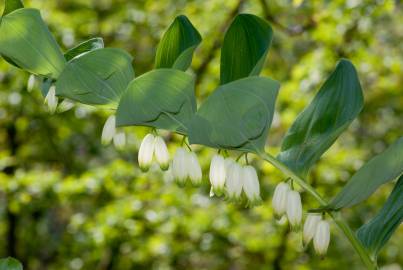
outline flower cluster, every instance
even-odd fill
[[[301,224],[302,218],[302,206],[300,194],[291,188],[289,184],[283,182],[279,184],[275,189],[272,201],[273,210],[276,218],[286,217],[292,229],[298,230]],[[309,213],[306,219],[303,230],[303,239],[304,245],[308,245],[313,238],[314,249],[317,253],[322,256],[326,254],[330,239],[330,230],[328,222],[322,219],[322,214],[314,213]]]
[[[116,128],[116,119],[115,115],[110,115],[112,116],[109,116],[105,123],[102,131],[101,140],[102,144],[106,145],[113,141],[114,144],[117,149],[123,149],[126,143],[126,134],[122,131],[118,131]]]

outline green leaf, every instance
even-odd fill
[[[385,204],[377,215],[373,219],[363,226],[357,231],[357,235],[360,240],[363,244],[370,252],[373,257],[376,257],[380,250],[387,242],[395,231],[403,221],[403,176],[401,176]]]
[[[403,173],[403,137],[402,137],[391,145],[383,152],[373,158],[358,170],[344,187],[330,203],[327,208],[334,209],[336,210],[345,207],[350,207],[366,199],[383,184],[393,180]]]
[[[23,270],[23,267],[21,263],[17,260],[13,258],[9,257],[8,258],[0,259],[0,270]]]
[[[56,94],[85,104],[96,105],[111,105],[115,107],[130,81],[134,78],[134,72],[131,64],[132,58],[128,53],[120,49],[108,48],[103,49],[97,49],[89,52],[77,58],[73,58],[66,66],[56,83]]]
[[[221,149],[234,149],[247,152],[258,152],[264,148],[269,128],[273,117],[275,102],[278,93],[279,83],[268,78],[258,77],[248,77],[221,86],[211,94],[192,119],[189,130],[189,141],[193,144],[199,144]]]
[[[3,17],[0,26],[0,54],[6,59],[10,60],[13,64],[34,74],[53,78],[57,78],[62,71],[65,65],[65,60],[59,47],[43,21],[38,10],[34,9],[22,8],[14,11]]]
[[[155,68],[172,68],[185,71],[187,70],[191,63],[194,51],[200,43],[202,39],[199,33],[190,22],[186,16],[181,15],[176,18],[165,33],[157,49]]]
[[[194,78],[185,72],[173,69],[156,69],[137,78],[130,83],[125,93],[122,97],[116,113],[116,118],[117,126],[126,126],[133,125],[148,126],[186,134],[189,121],[196,110],[196,101],[194,91]]]
[[[318,161],[323,153],[329,148],[338,137],[349,125],[356,117],[363,107],[363,96],[357,73],[352,63],[347,60],[340,60],[334,71],[322,86],[309,106],[302,111],[288,131],[282,143],[281,152],[277,158],[284,163],[296,173],[303,177],[307,176],[310,167]]]
[[[232,81],[242,78],[255,75],[259,75],[264,63],[272,41],[272,30],[269,24],[262,19],[254,15],[248,14],[239,14],[234,20],[227,31],[225,35],[221,52],[221,63],[220,78],[221,84],[225,84]]]
[[[65,59],[68,61],[78,56],[81,56],[86,53],[97,49],[104,48],[104,43],[102,38],[98,37],[97,38],[93,38],[83,42],[79,44],[73,48],[67,51],[64,55]]]
[[[22,8],[24,8],[24,6],[21,0],[5,0],[5,5],[3,13],[3,16],[8,15],[6,14],[10,13],[15,10]]]

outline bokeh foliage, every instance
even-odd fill
[[[303,251],[299,234],[290,233],[287,228],[275,222],[270,204],[273,188],[283,177],[269,165],[253,160],[255,166],[260,167],[263,205],[250,209],[209,198],[207,181],[200,189],[178,187],[157,170],[143,175],[136,166],[136,155],[140,140],[148,130],[144,128],[127,128],[129,145],[124,151],[117,151],[112,147],[101,147],[100,140],[102,126],[109,112],[82,105],[62,114],[50,115],[46,112],[38,83],[31,93],[26,91],[28,75],[0,60],[0,243],[0,257],[11,256],[20,259],[27,269],[361,269],[361,263],[341,234],[334,227],[329,253],[325,260],[318,259],[310,249]],[[64,0],[54,1],[26,0],[25,6],[38,8],[64,51],[91,37],[103,36],[106,46],[125,49],[133,56],[136,76],[152,68],[158,42],[163,32],[177,15],[186,14],[202,35],[203,40],[196,52],[190,72],[197,74],[196,91],[198,102],[205,99],[219,84],[219,50],[222,43],[223,31],[237,12],[248,12],[264,17],[271,23],[274,33],[272,47],[262,73],[281,83],[274,118],[269,136],[268,151],[277,155],[284,134],[298,114],[310,101],[340,57],[349,58],[356,66],[364,93],[364,107],[358,118],[312,170],[310,181],[327,198],[333,197],[362,163],[381,151],[403,134],[403,62],[402,58],[403,18],[402,4],[397,1],[369,1],[361,0],[337,1],[192,0],[131,1],[115,0]],[[394,183],[384,186],[366,201],[344,212],[353,228],[357,228],[377,213],[391,191]],[[379,264],[399,270],[403,264],[403,231],[400,227],[379,256]],[[206,173],[213,151],[195,147]],[[179,137],[164,133],[172,153],[180,141]],[[305,193],[303,198],[306,209],[319,206]]]

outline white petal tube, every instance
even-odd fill
[[[154,152],[154,145],[155,139],[154,135],[150,134],[147,134],[144,138],[140,146],[138,154],[138,161],[140,169],[145,172],[148,171],[152,163],[152,160]]]
[[[316,232],[313,239],[314,247],[314,248],[317,253],[318,254],[322,256],[326,254],[329,245],[330,239],[330,230],[329,223],[324,220],[320,220],[317,225]]]
[[[210,170],[209,177],[210,175],[210,182],[212,186],[212,192],[216,195],[222,195],[226,177],[225,162],[225,161],[223,157],[219,155],[214,155],[211,161]]]
[[[187,160],[186,160],[188,164],[187,169],[188,167],[188,176],[191,181],[193,185],[197,186],[201,184],[202,180],[202,171],[197,157],[195,153],[193,152],[188,152],[187,156]]]
[[[243,189],[248,200],[248,204],[249,206],[253,206],[259,204],[261,200],[260,195],[260,187],[257,174],[255,168],[249,165],[244,167],[242,171],[244,172],[242,174],[243,178]]]
[[[186,150],[182,148],[178,148],[175,154],[174,155],[172,163],[172,172],[174,179],[178,184],[183,185],[184,185],[187,178],[188,177],[187,164],[186,160],[187,156],[187,152]]]
[[[75,104],[74,102],[68,99],[64,99],[60,104],[57,109],[58,113],[62,113],[67,111],[73,108]]]
[[[292,228],[297,229],[298,229],[301,222],[302,216],[302,207],[300,194],[297,191],[291,190],[287,193],[287,202],[286,211],[287,217]]]
[[[116,120],[115,115],[110,115],[112,116],[109,116],[105,123],[102,131],[101,140],[102,144],[107,145],[105,144],[109,144],[112,140],[116,132],[116,126],[115,128]]]
[[[45,98],[45,104],[47,104],[49,112],[52,114],[55,112],[58,104],[58,99],[56,95],[56,90],[55,86],[51,86]]]
[[[273,209],[275,214],[278,218],[282,218],[280,217],[285,214],[286,210],[287,202],[287,196],[288,192],[290,189],[289,185],[286,183],[282,182],[276,186],[273,197],[272,202]]]
[[[227,168],[226,181],[225,183],[227,195],[230,200],[235,200],[235,201],[239,200],[241,195],[242,189],[242,168],[238,163],[234,162],[232,162],[232,164]]]
[[[165,141],[160,136],[156,136],[155,139],[155,156],[157,161],[159,165],[162,170],[167,170],[169,167],[169,154]]]
[[[29,77],[29,78],[27,82],[27,91],[30,92],[32,91],[35,86],[35,84],[36,80],[35,75],[31,74]]]
[[[309,213],[304,224],[303,233],[303,241],[305,245],[308,245],[314,236],[317,228],[318,223],[321,221],[321,214],[317,213]]]
[[[124,132],[119,132],[114,135],[113,140],[114,146],[118,149],[123,149],[125,147],[126,141],[126,136]]]

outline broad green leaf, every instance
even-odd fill
[[[306,176],[311,166],[317,162],[323,154],[356,117],[363,107],[363,96],[357,73],[351,62],[343,59],[337,65],[334,71],[322,86],[311,103],[299,115],[288,131],[282,143],[281,152],[277,158],[284,163],[296,173],[303,177]]]
[[[259,75],[264,63],[272,41],[272,30],[269,24],[262,19],[254,15],[248,14],[239,14],[234,20],[227,31],[224,37],[223,46],[221,52],[221,61],[220,78],[221,84],[225,84],[232,81],[242,78],[255,75]]]
[[[62,71],[65,65],[65,60],[59,47],[43,21],[38,10],[26,8],[21,8],[11,12],[2,18],[0,26],[0,54],[6,59],[10,61],[17,66],[34,74],[54,78],[56,79]]]
[[[78,56],[82,56],[83,54],[97,49],[104,48],[104,43],[102,38],[96,37],[98,38],[93,38],[88,40],[81,43],[69,50],[64,54],[66,61],[69,61],[74,58]]]
[[[17,260],[11,257],[7,257],[9,258],[0,259],[0,270],[23,270],[23,267],[21,263]]]
[[[357,231],[357,235],[360,240],[367,248],[369,250],[373,257],[376,257],[378,253],[390,238],[394,232],[399,226],[403,221],[403,176],[401,176],[385,204],[377,215],[373,219],[363,226]]]
[[[130,83],[125,93],[122,97],[116,113],[116,118],[117,126],[127,126],[134,125],[147,126],[179,132],[186,135],[188,122],[196,110],[196,102],[194,92],[194,78],[185,72],[173,69],[156,69],[137,78]]]
[[[172,68],[185,71],[187,70],[191,63],[194,51],[200,43],[202,39],[199,33],[190,22],[186,16],[181,15],[175,18],[174,22],[170,26],[162,38],[157,50],[155,68]]]
[[[189,130],[189,141],[193,144],[199,144],[221,149],[234,149],[247,152],[258,152],[264,148],[269,128],[273,117],[275,102],[278,93],[279,83],[268,78],[258,77],[248,77],[221,86],[211,94],[192,119]]]
[[[103,49],[97,49],[89,52],[77,58],[73,58],[66,66],[56,83],[56,94],[85,104],[96,105],[109,105],[115,107],[130,81],[134,78],[134,72],[131,64],[132,58],[128,53],[120,49],[108,48]]]
[[[373,158],[357,171],[336,197],[332,200],[327,208],[334,209],[338,209],[352,206],[366,199],[383,184],[393,180],[403,173],[403,137],[402,137],[390,146],[383,152]]]
[[[6,14],[10,13],[15,10],[22,8],[24,8],[24,6],[21,0],[5,0],[5,5],[3,13],[3,16],[8,15]]]

